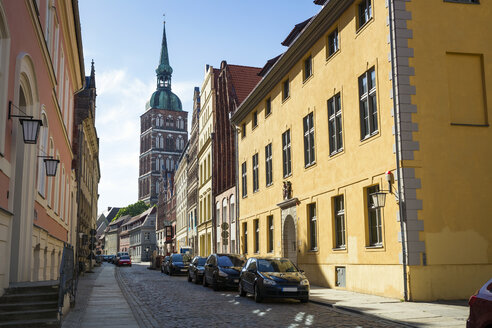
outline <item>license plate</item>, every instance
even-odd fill
[[[239,279],[234,279],[234,283],[238,283],[239,281]]]
[[[283,290],[281,291],[286,292],[297,292],[297,288],[295,287],[285,287],[281,289]]]
[[[186,269],[181,269],[182,272],[186,272],[188,270]]]

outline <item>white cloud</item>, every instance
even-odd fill
[[[109,206],[121,207],[136,202],[138,198],[138,179],[140,123],[140,116],[145,112],[145,105],[156,88],[155,81],[144,81],[129,75],[127,68],[112,70],[99,70],[96,79],[97,92],[96,127],[100,142],[100,152],[99,156],[101,171],[101,180],[99,184],[99,213]],[[196,82],[179,82],[173,82],[172,89],[182,101],[183,109],[191,114],[193,103],[193,92]]]

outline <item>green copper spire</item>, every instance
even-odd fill
[[[162,43],[160,59],[159,65],[156,70],[157,78],[157,90],[152,95],[150,101],[146,105],[146,110],[153,108],[167,110],[182,111],[182,104],[178,96],[175,95],[171,90],[171,77],[173,70],[169,64],[169,60],[165,27],[165,22],[164,22]]]
[[[156,70],[158,86],[158,88],[171,88],[171,76],[173,71],[169,63],[169,58],[168,54],[167,41],[165,27],[165,21],[163,27],[163,33],[161,51],[160,60],[159,65]]]

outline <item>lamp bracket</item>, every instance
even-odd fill
[[[26,118],[33,119],[33,116],[27,115],[15,115],[11,113],[12,109],[12,105],[20,111],[22,111],[22,109],[21,109],[12,103],[12,101],[9,101],[9,108],[8,119],[12,118],[13,117],[22,118]]]

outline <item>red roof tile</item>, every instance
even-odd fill
[[[262,77],[257,74],[263,69],[256,67],[244,66],[236,65],[232,65],[228,64],[229,71],[231,75],[232,80],[235,91],[238,98],[239,104],[242,103],[262,78]]]

